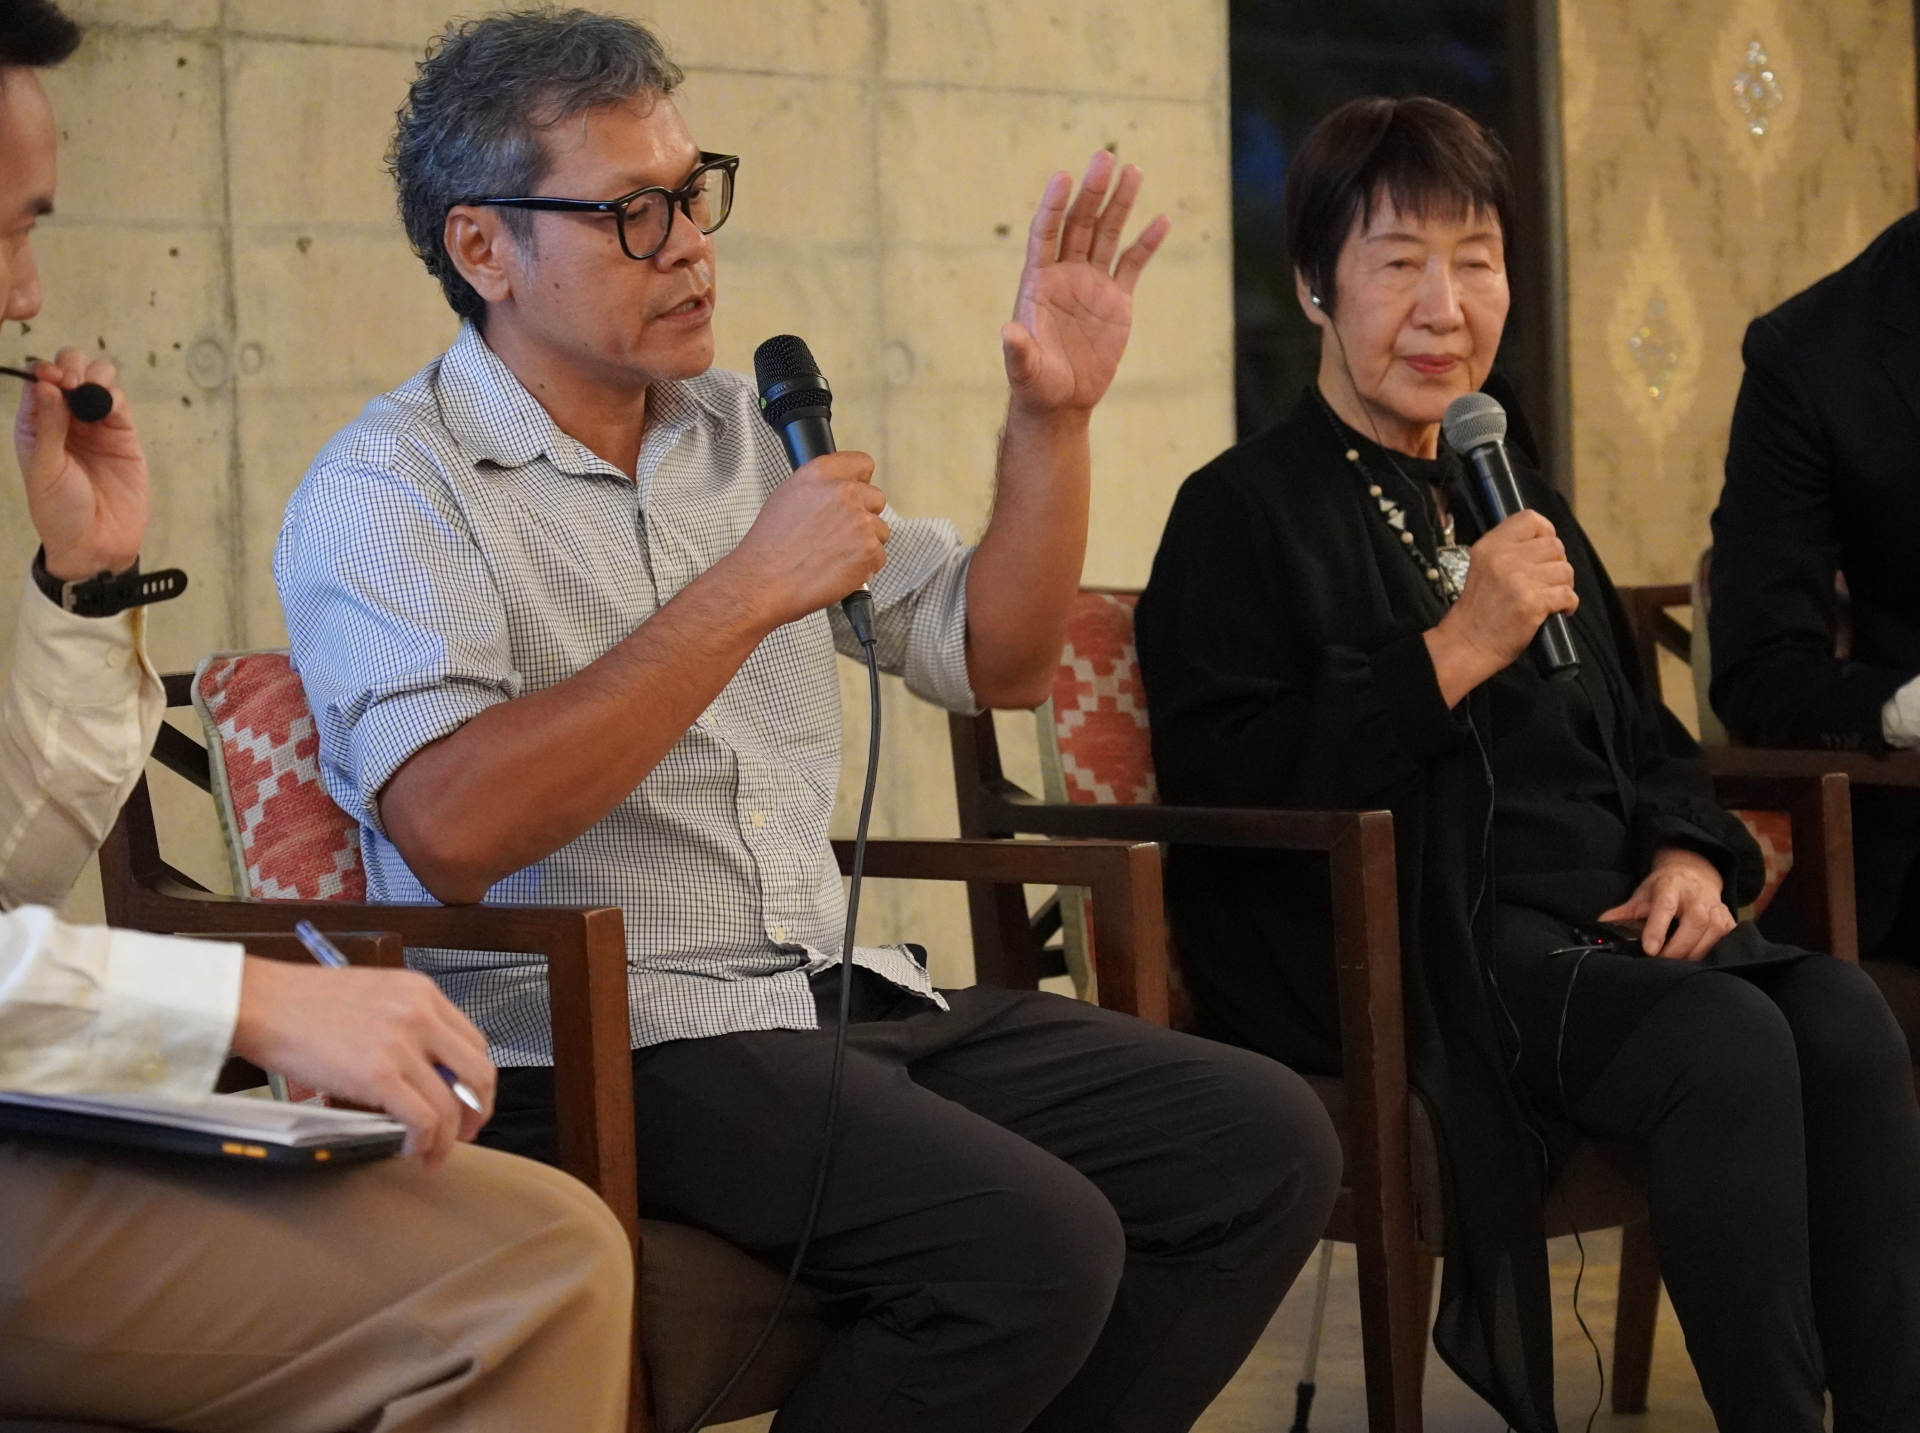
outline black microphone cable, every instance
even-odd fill
[[[840,1109],[855,969],[853,954],[869,826],[875,794],[881,732],[881,699],[874,640],[869,626],[859,634],[869,681],[870,712],[866,772],[857,822],[840,961],[837,1019],[823,1132],[808,1208],[780,1294],[747,1353],[721,1387],[681,1433],[698,1433],[719,1409],[762,1352],[786,1310],[817,1229],[831,1167],[834,1135]]]

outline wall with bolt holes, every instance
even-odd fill
[[[656,23],[689,73],[679,99],[703,147],[743,154],[739,201],[720,242],[719,361],[744,370],[759,339],[782,330],[805,335],[836,385],[840,441],[875,453],[881,483],[904,512],[949,515],[968,533],[984,525],[1003,390],[996,330],[1009,312],[1030,210],[1048,174],[1108,145],[1149,171],[1143,218],[1165,209],[1176,229],[1141,287],[1133,348],[1095,427],[1096,485],[1089,581],[1140,584],[1180,478],[1233,440],[1225,0],[665,0],[605,6]],[[449,341],[454,321],[400,234],[382,161],[392,116],[426,40],[450,16],[482,7],[426,0],[68,0],[94,29],[78,57],[47,77],[63,132],[59,210],[36,237],[49,302],[28,333],[6,324],[0,362],[75,342],[120,364],[154,470],[158,500],[146,559],[189,569],[193,591],[154,614],[151,645],[162,669],[187,668],[210,649],[282,644],[285,634],[268,563],[284,503],[317,449],[373,395],[402,381]],[[943,718],[890,682],[878,832],[940,835],[956,830]],[[862,939],[916,938],[931,946],[940,979],[969,978],[964,902],[950,887],[875,885]],[[163,770],[152,778],[175,863],[217,888],[226,869],[205,800]],[[32,548],[15,474],[0,473],[0,623],[7,632]],[[1030,720],[1001,718],[1014,767],[1038,785]],[[865,705],[848,667],[848,780],[857,790]],[[76,894],[75,915],[98,915],[97,886]]]

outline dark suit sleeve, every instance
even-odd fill
[[[1462,740],[1466,730],[1443,700],[1422,636],[1417,630],[1387,637],[1374,649],[1316,643],[1302,597],[1269,517],[1230,482],[1204,471],[1185,484],[1174,506],[1136,619],[1140,663],[1149,702],[1156,767],[1164,800],[1194,804],[1375,806],[1419,774],[1424,763]]]
[[[1834,657],[1832,624],[1839,545],[1833,506],[1835,452],[1811,400],[1808,366],[1769,316],[1750,325],[1743,350],[1746,367],[1732,422],[1723,493],[1713,519],[1714,548],[1709,626],[1712,660],[1711,703],[1723,722],[1741,739],[1765,745],[1882,750],[1881,709],[1888,698],[1914,674]]]

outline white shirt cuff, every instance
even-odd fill
[[[1884,704],[1882,710],[1882,737],[1889,746],[1903,749],[1920,747],[1920,677],[1916,677],[1898,690]]]
[[[103,707],[126,701],[149,682],[157,693],[161,685],[146,656],[143,644],[145,608],[136,607],[111,617],[97,618],[75,615],[53,604],[30,579],[18,610],[14,664],[16,679],[62,707]]]
[[[146,1092],[192,1100],[209,1093],[229,1051],[239,1004],[245,950],[239,945],[64,924],[43,907],[27,907],[7,917],[0,948],[19,940],[25,949],[0,949],[0,1033],[0,1087],[47,1093]]]

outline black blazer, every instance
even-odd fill
[[[1888,696],[1920,672],[1920,283],[1920,212],[1898,220],[1854,261],[1750,324],[1743,346],[1746,370],[1732,421],[1723,494],[1712,520],[1711,702],[1732,733],[1760,745],[1882,750],[1881,709]],[[1849,658],[1834,657],[1834,579],[1842,570],[1852,599],[1853,641]]]
[[[1746,371],[1734,413],[1722,497],[1713,519],[1711,703],[1731,732],[1755,744],[1882,751],[1881,709],[1888,698],[1920,671],[1920,365],[1920,212],[1889,226],[1856,260],[1750,325],[1744,347]],[[1856,786],[1853,798],[1858,918],[1863,952],[1913,945],[1920,911],[1903,912],[1911,873],[1920,861],[1920,791]],[[1835,571],[1844,572],[1852,604],[1852,645],[1846,659],[1834,656]]]

